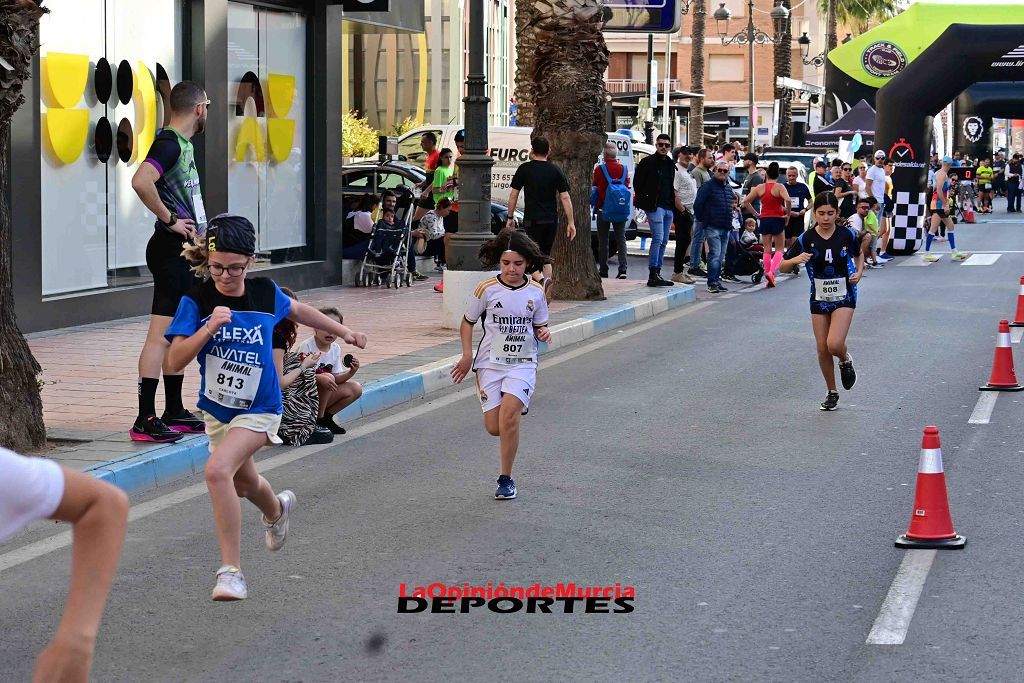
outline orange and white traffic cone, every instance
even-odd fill
[[[1024,327],[1024,275],[1020,279],[1020,287],[1017,302],[1016,314],[1014,320],[1010,325],[1012,327]]]
[[[1019,385],[1015,376],[1010,334],[1008,321],[1004,319],[999,322],[993,367],[988,384],[980,387],[981,391],[1005,391],[1014,392],[1024,390],[1024,386]]]
[[[961,549],[966,543],[966,539],[955,532],[950,514],[942,459],[939,430],[936,426],[927,426],[924,430],[915,494],[914,509],[907,532],[896,539],[895,547],[918,549]]]

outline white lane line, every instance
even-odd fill
[[[991,415],[993,411],[1000,392],[982,392],[969,419],[969,424],[989,424]]]
[[[944,254],[934,254],[939,257],[935,262],[931,262],[924,260],[921,254],[913,254],[902,262],[896,265],[899,267],[923,267],[932,265],[942,258]]]
[[[1022,338],[1024,335],[1024,327],[1015,327],[1011,329],[1011,339],[1012,343],[1020,343]]]
[[[901,645],[904,641],[925,582],[935,557],[937,550],[907,550],[878,615],[866,640],[866,644],[881,645]]]
[[[615,333],[611,333],[542,362],[542,367],[552,367],[625,339],[645,332],[656,326],[671,322],[711,306],[714,302],[702,302],[686,306],[675,312],[664,315]],[[349,428],[346,443],[418,417],[456,402],[476,393],[475,386],[468,387],[410,408],[401,410],[392,415]],[[15,549],[0,555],[0,573],[70,545],[72,538],[71,531],[65,531]],[[130,507],[129,522],[144,518],[208,493],[205,482],[200,482]],[[257,466],[260,472],[268,472],[330,448],[333,443],[298,448],[258,462]]]
[[[983,254],[973,254],[961,263],[961,265],[968,266],[989,266],[994,264],[999,259],[1002,254],[1000,253],[987,253]]]

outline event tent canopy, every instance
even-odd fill
[[[805,146],[838,149],[840,137],[848,141],[855,135],[859,133],[863,140],[861,150],[870,151],[874,144],[875,118],[875,111],[863,98],[843,116],[828,126],[806,134]]]

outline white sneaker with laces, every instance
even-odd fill
[[[244,576],[238,567],[231,565],[225,565],[217,570],[216,584],[211,596],[213,601],[232,601],[247,599],[247,586]]]
[[[266,529],[265,534],[265,542],[268,549],[272,551],[278,551],[285,543],[288,531],[288,518],[291,510],[295,505],[297,501],[295,494],[289,490],[285,490],[276,496],[282,505],[282,513],[276,521],[271,524],[263,515],[262,520]]]

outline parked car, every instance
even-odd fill
[[[342,170],[342,188],[343,200],[346,210],[357,199],[367,193],[379,194],[386,188],[400,195],[412,195],[414,187],[425,180],[426,176],[424,170],[413,164],[397,161],[361,162],[344,166]],[[492,231],[496,233],[507,219],[507,204],[493,199],[491,206],[492,222]],[[522,225],[523,215],[518,208],[514,215],[518,225]],[[496,217],[500,217],[500,223],[496,223]]]

